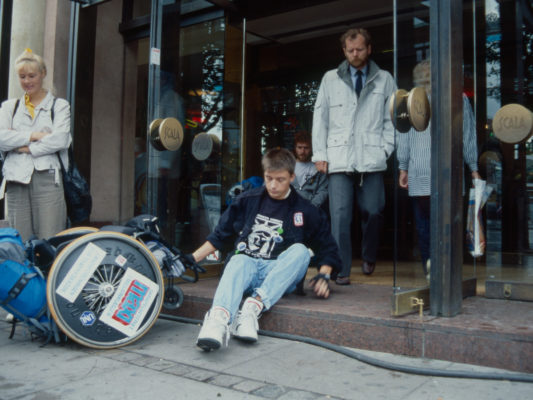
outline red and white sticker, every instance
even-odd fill
[[[127,260],[123,255],[118,255],[115,260],[116,264],[117,264],[122,267],[126,264]]]
[[[299,227],[304,225],[304,220],[303,213],[301,212],[296,212],[293,217],[294,223],[295,226]]]
[[[130,268],[128,268],[111,300],[100,317],[100,321],[114,328],[128,336],[132,336],[139,328],[150,308],[159,291],[158,285],[153,281]]]

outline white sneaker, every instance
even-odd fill
[[[263,308],[263,304],[258,300],[249,296],[243,304],[238,314],[233,326],[233,335],[238,339],[248,342],[256,342],[258,339],[258,334],[257,332],[259,328],[258,321],[259,316]]]
[[[5,321],[8,322],[13,322],[14,320],[15,319],[13,314],[9,313],[8,312],[5,318]]]
[[[229,312],[225,309],[221,307],[214,307],[205,316],[196,344],[205,351],[209,351],[219,349],[222,345],[227,347],[229,339],[229,325],[228,325],[230,317]]]

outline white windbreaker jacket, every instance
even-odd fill
[[[4,180],[28,184],[31,179],[34,170],[55,170],[56,182],[59,182],[60,166],[57,156],[58,151],[65,168],[68,168],[68,148],[71,142],[70,127],[70,106],[66,100],[58,98],[54,106],[54,119],[52,123],[51,112],[54,96],[49,92],[35,110],[35,119],[32,119],[25,105],[24,96],[20,99],[18,107],[13,117],[16,99],[5,100],[2,104],[0,110],[0,150],[4,158],[3,170]],[[52,132],[41,140],[34,142],[30,142],[31,132]],[[12,150],[24,146],[29,146],[30,154],[17,152]]]
[[[337,69],[328,71],[324,76],[322,80],[315,105],[313,120],[312,138],[313,154],[312,161],[328,161],[328,173],[343,172],[371,172],[387,170],[386,160],[394,150],[394,130],[389,111],[389,101],[396,88],[393,78],[388,72],[380,69],[373,61],[369,61],[369,65],[367,79],[358,99],[355,92],[350,74],[348,61],[344,60]]]

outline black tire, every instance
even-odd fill
[[[164,299],[163,308],[170,310],[174,310],[179,308],[183,304],[184,298],[184,294],[182,289],[177,285],[169,285],[171,286],[166,286],[165,291],[165,295]]]
[[[117,232],[95,232],[83,236],[68,244],[59,254],[55,260],[50,271],[47,284],[47,300],[52,316],[62,331],[72,340],[85,346],[99,349],[114,348],[131,344],[143,336],[154,324],[161,310],[165,294],[163,277],[157,261],[145,245],[131,237]]]

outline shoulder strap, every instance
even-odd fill
[[[73,156],[72,155],[72,145],[70,145],[68,150],[69,164],[69,169],[71,168]],[[54,115],[55,117],[54,109],[57,98],[58,97],[54,97],[51,109],[51,117],[52,123],[54,120]],[[61,168],[62,171],[65,171],[64,165],[61,159],[59,152],[56,152]]]
[[[13,119],[15,115],[19,105],[20,99],[17,99],[15,103],[15,104],[12,117],[11,126],[13,129]]]
[[[15,104],[13,112],[13,118],[14,116],[15,115],[18,108],[19,107],[20,99],[17,99],[15,103]]]
[[[55,104],[57,99],[58,98],[54,97],[51,109],[51,117],[52,123],[54,120],[54,115],[55,117],[54,108]],[[14,107],[13,114],[13,118],[19,106],[20,100],[21,99],[17,99]]]
[[[54,115],[55,117],[54,108],[55,104],[57,99],[57,97],[54,97],[51,109],[51,119],[53,123],[54,119]]]

